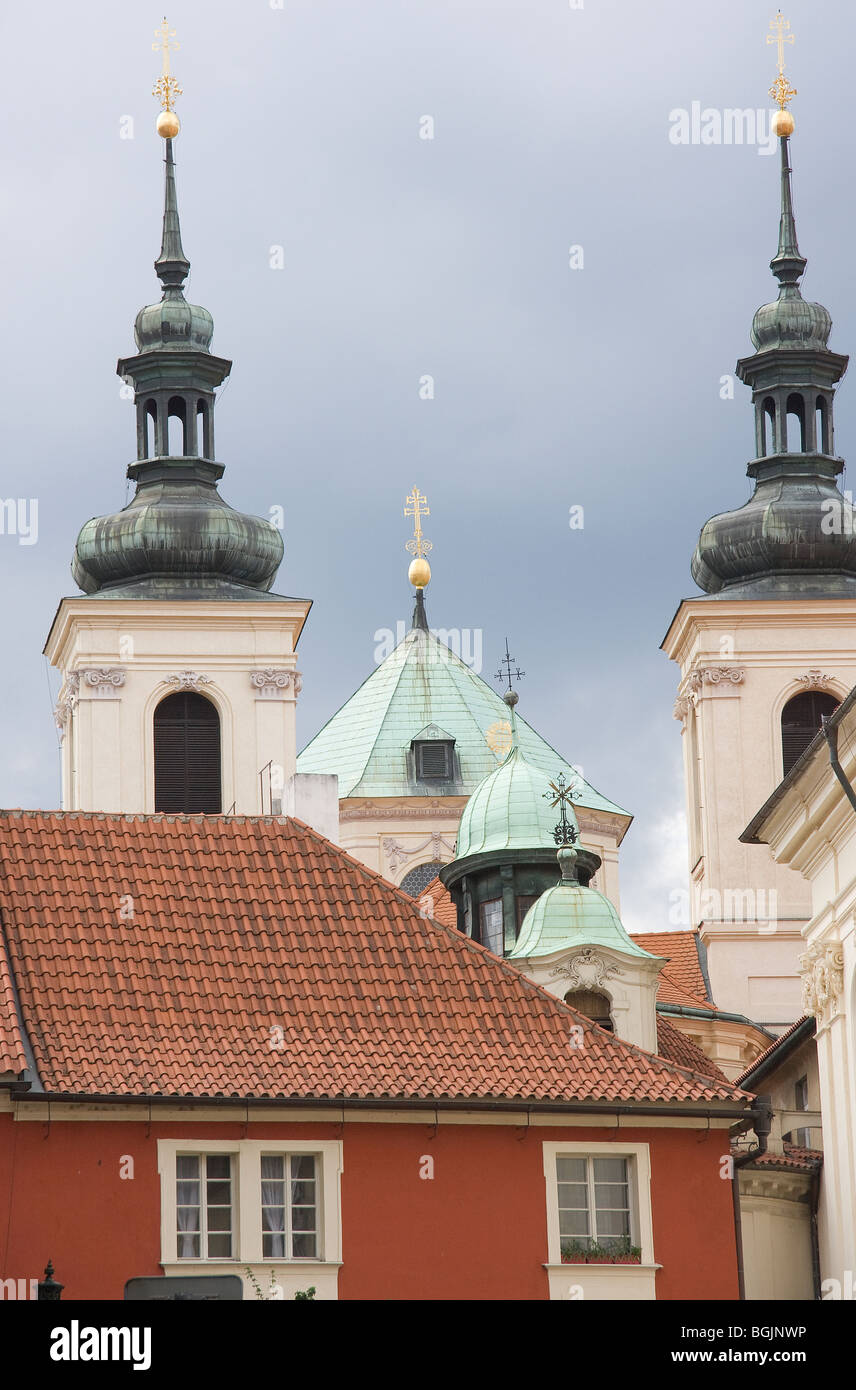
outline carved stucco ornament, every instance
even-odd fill
[[[804,1013],[816,1017],[822,1024],[840,1010],[844,986],[844,970],[843,947],[839,942],[828,945],[816,945],[799,957],[802,985],[802,1008]]]
[[[250,683],[259,692],[259,696],[265,698],[284,698],[287,690],[292,689],[295,699],[302,689],[302,677],[300,672],[274,668],[266,668],[250,672]]]
[[[393,837],[383,837],[383,849],[389,861],[390,872],[395,873],[402,864],[421,855],[430,847],[432,861],[439,861],[443,859],[443,849],[450,856],[454,855],[455,843],[435,831],[417,845],[413,846],[403,845]]]
[[[812,669],[798,676],[798,682],[808,688],[816,688],[830,686],[833,682],[834,678],[827,674],[817,669]]]
[[[96,696],[110,698],[119,698],[117,692],[125,684],[126,672],[123,668],[117,667],[109,668],[84,668],[79,673],[87,687],[94,691]]]
[[[53,712],[57,728],[62,736],[64,736],[66,726],[69,721],[74,708],[78,700],[80,680],[80,674],[76,672],[68,672],[66,676]]]
[[[164,680],[162,684],[174,686],[178,690],[187,690],[198,691],[201,685],[213,683],[210,677],[197,672],[189,670],[171,675]]]
[[[607,980],[621,975],[622,971],[615,965],[610,963],[592,947],[581,948],[573,957],[549,971],[550,978],[566,978],[574,989],[589,990],[596,990]]]

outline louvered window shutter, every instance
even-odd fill
[[[838,703],[834,697],[823,692],[809,691],[790,700],[783,710],[782,722],[783,773],[787,774],[811,742],[821,727],[822,717],[831,715]]]
[[[218,814],[222,811],[220,725],[217,710],[211,702],[192,692],[182,692],[167,697],[156,708],[154,720],[155,810],[159,812]]]

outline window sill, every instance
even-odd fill
[[[656,1297],[655,1284],[656,1272],[662,1267],[657,1263],[639,1264],[598,1264],[544,1263],[543,1268],[547,1271],[550,1301],[602,1300],[633,1301],[654,1301]]]
[[[248,1267],[266,1297],[269,1290],[271,1269],[275,1274],[276,1282],[282,1290],[282,1299],[292,1301],[296,1292],[315,1286],[317,1301],[338,1300],[338,1272],[342,1265],[342,1261],[248,1260],[244,1259],[218,1260],[193,1259],[173,1262],[161,1262],[160,1266],[166,1276],[179,1276],[186,1273],[219,1275],[238,1274],[242,1277],[245,1301],[255,1301],[257,1297],[255,1290],[246,1273]]]

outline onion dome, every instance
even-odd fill
[[[512,747],[503,762],[478,785],[464,808],[458,830],[456,857],[459,861],[474,855],[506,850],[530,850],[542,847],[555,848],[556,815],[545,795],[549,791],[550,779],[545,773],[526,760],[518,744],[513,692],[507,692],[506,699],[512,710]],[[574,831],[578,833],[577,821],[572,807],[568,807],[567,818]]]
[[[186,302],[182,289],[190,267],[182,245],[177,202],[172,131],[176,120],[165,129],[165,183],[162,247],[154,266],[163,288],[162,300],[139,311],[135,322],[136,356],[119,361],[118,374],[134,387],[137,424],[137,461],[127,469],[127,476],[136,483],[136,495],[122,511],[88,520],[79,535],[72,564],[74,580],[85,593],[109,597],[227,597],[257,599],[269,592],[284,552],[281,534],[270,522],[235,510],[222,499],[216,486],[225,469],[214,458],[214,390],[230,375],[231,363],[210,353],[214,322],[208,310]]]
[[[833,402],[835,386],[847,368],[848,358],[827,348],[832,322],[826,307],[803,299],[799,284],[807,264],[798,247],[793,208],[788,134],[781,135],[781,206],[778,250],[769,266],[779,283],[778,299],[757,309],[750,332],[756,352],[736,364],[739,377],[752,388],[756,427],[756,455],[746,469],[756,485],[751,499],[740,508],[714,516],[703,526],[691,567],[694,581],[711,596],[731,597],[856,596],[856,510],[835,484],[845,462],[834,453]]]
[[[626,931],[612,903],[602,893],[579,882],[577,875],[578,850],[564,846],[557,854],[562,877],[559,883],[543,892],[524,917],[518,938],[508,959],[533,959],[581,946],[597,946],[609,948],[624,955],[659,960],[635,944]]]

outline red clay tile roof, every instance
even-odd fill
[[[17,1019],[12,979],[0,936],[0,1074],[11,1072],[17,1074],[25,1070],[27,1064]]]
[[[655,955],[669,958],[659,978],[657,1002],[716,1012],[716,1006],[708,1001],[698,956],[695,932],[672,932],[638,934],[631,937],[634,942]],[[416,900],[420,905],[430,898],[432,902],[431,915],[445,926],[455,927],[457,923],[456,909],[450,894],[438,877],[417,896]]]
[[[791,1144],[783,1141],[784,1153],[767,1152],[752,1159],[746,1167],[772,1169],[778,1171],[789,1171],[805,1173],[814,1173],[823,1165],[823,1152]]]
[[[674,1024],[659,1013],[657,1017],[658,1047],[659,1055],[702,1074],[718,1079],[727,1080],[715,1063],[689,1038]]]
[[[672,932],[649,932],[631,935],[631,939],[639,946],[655,955],[669,958],[665,970],[673,984],[693,997],[697,1006],[710,1008],[710,1001],[699,958],[697,933],[691,931],[676,931]]]
[[[415,902],[298,821],[275,818],[117,815],[0,811],[0,915],[25,1024],[45,1090],[63,1094],[470,1100],[741,1104],[747,1097],[729,1083],[704,1076],[618,1040],[529,982],[516,969],[455,931],[421,916]]]

